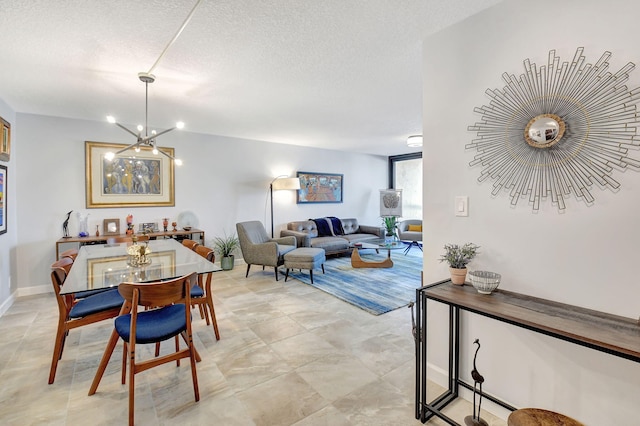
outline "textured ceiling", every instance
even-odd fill
[[[413,151],[406,147],[406,137],[421,132],[421,41],[427,36],[501,1],[496,0],[203,0],[189,24],[153,71],[157,81],[149,86],[149,126],[161,130],[182,119],[186,131],[382,155],[394,155]],[[197,1],[119,0],[108,1],[78,0],[0,0],[0,97],[18,112],[103,121],[108,113],[114,115],[119,122],[133,124],[144,123],[144,84],[138,80],[137,73],[149,71]],[[123,142],[130,142],[123,132]]]

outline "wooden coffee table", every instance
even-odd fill
[[[353,249],[351,259],[351,264],[353,268],[390,268],[394,266],[391,256],[391,251],[403,249],[405,248],[404,244],[400,241],[395,241],[391,243],[385,243],[384,239],[370,241],[350,244]],[[364,249],[387,250],[387,258],[381,261],[365,261],[360,256],[359,251]]]

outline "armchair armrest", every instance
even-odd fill
[[[274,266],[278,258],[278,244],[274,240],[257,244],[251,244],[246,251],[243,251],[244,258],[247,263]]]
[[[289,242],[281,244],[295,245],[297,247],[311,247],[310,240],[311,238],[309,233],[290,230],[281,230],[280,234],[281,240],[293,238],[295,240],[293,244]]]
[[[385,228],[383,227],[377,226],[359,225],[359,232],[364,233],[376,235],[380,238],[384,238],[385,232]]]

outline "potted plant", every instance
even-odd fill
[[[440,262],[446,261],[449,265],[452,284],[463,285],[466,278],[467,270],[466,266],[478,253],[479,246],[472,243],[467,243],[462,246],[455,244],[444,244],[445,253],[441,255]]]
[[[383,224],[385,228],[385,242],[391,242],[396,234],[397,222],[398,217],[394,216],[386,216],[382,218],[383,220]]]
[[[239,241],[234,232],[231,236],[224,235],[226,236],[222,237],[214,237],[214,249],[221,257],[221,266],[223,270],[232,270],[234,265],[234,257],[233,253],[239,246]]]

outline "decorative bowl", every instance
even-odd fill
[[[484,294],[490,294],[500,285],[501,275],[497,273],[486,271],[472,271],[468,274],[471,282],[473,286],[479,293]]]
[[[193,228],[190,226],[185,226],[182,228],[186,231],[189,231]]]

